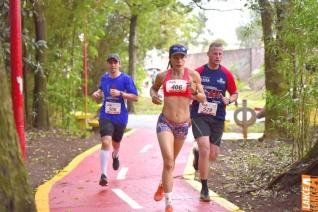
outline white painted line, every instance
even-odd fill
[[[128,171],[128,167],[122,167],[119,172],[117,176],[117,180],[122,180],[126,178],[126,175]]]
[[[113,192],[119,197],[127,203],[134,209],[140,209],[143,207],[140,205],[126,194],[125,192],[120,189],[112,189]]]
[[[140,151],[140,153],[144,153],[148,151],[149,149],[153,147],[153,145],[152,144],[148,144],[144,146]]]

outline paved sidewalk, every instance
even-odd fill
[[[222,140],[242,140],[243,138],[243,134],[241,133],[223,133]],[[247,140],[255,140],[262,137],[263,135],[263,133],[248,133],[247,136]]]
[[[164,211],[164,201],[156,202],[153,199],[153,195],[160,180],[162,168],[162,160],[155,132],[153,129],[138,129],[126,134],[123,140],[120,155],[120,169],[117,171],[112,170],[111,159],[108,170],[109,186],[103,187],[98,185],[100,175],[99,160],[99,145],[78,156],[62,171],[52,179],[39,187],[36,196],[37,207],[39,212],[46,211],[67,211],[71,212],[102,211],[118,212],[127,211]],[[173,202],[175,211],[211,211],[215,212],[236,211],[240,211],[239,208],[211,191],[211,197],[213,201],[209,203],[204,203],[199,201],[199,195],[200,183],[194,180],[194,171],[191,166],[192,160],[192,156],[191,152],[193,144],[193,137],[190,133],[177,159],[174,174]]]

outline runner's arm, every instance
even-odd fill
[[[150,97],[152,98],[152,102],[155,104],[159,104],[158,105],[162,104],[162,100],[159,94],[158,93],[159,90],[162,85],[164,77],[165,77],[166,72],[164,72],[157,74],[157,75],[155,79],[154,84],[151,86],[150,91]]]
[[[128,100],[129,101],[138,101],[138,95],[137,95],[133,93],[126,92],[115,89],[111,89],[110,91],[110,95],[113,96],[121,96],[123,98]]]
[[[122,92],[120,92],[120,94],[123,98],[128,100],[129,101],[138,101],[138,96],[134,94],[130,93]]]
[[[192,99],[197,100],[199,102],[205,102],[206,100],[206,96],[204,92],[203,87],[201,83],[201,78],[198,72],[194,71],[190,71],[192,79],[193,78],[192,82],[190,82],[190,88],[192,92]]]
[[[100,89],[99,89],[92,94],[92,99],[97,102],[98,102],[103,95],[103,91]]]

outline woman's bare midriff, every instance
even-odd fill
[[[189,121],[190,119],[190,115],[189,108],[191,99],[190,99],[187,97],[174,96],[164,97],[164,106],[162,112],[164,116],[165,116],[167,120],[176,123],[184,123]]]

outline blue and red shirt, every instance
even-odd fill
[[[128,121],[128,113],[124,98],[122,96],[118,96],[114,97],[110,95],[110,89],[116,89],[120,91],[133,94],[138,95],[136,87],[131,77],[125,73],[121,72],[119,76],[115,78],[111,78],[108,73],[104,74],[101,78],[99,88],[103,91],[104,97],[103,104],[100,111],[99,119],[108,119],[114,123],[122,124],[126,125]],[[115,108],[115,113],[109,112],[110,104],[114,110]],[[116,108],[120,110],[116,112]],[[105,108],[108,104],[108,109]]]
[[[237,89],[235,81],[233,76],[231,72],[223,66],[219,65],[219,68],[215,70],[210,69],[207,64],[199,67],[195,70],[201,75],[201,82],[208,102],[217,104],[217,109],[216,113],[215,118],[221,120],[225,120],[226,110],[225,111],[226,106],[222,100],[221,93],[224,97],[227,90],[230,95],[237,93]],[[198,113],[199,105],[198,101],[194,100],[192,104],[191,113],[191,117],[202,116],[208,115],[203,113]]]

